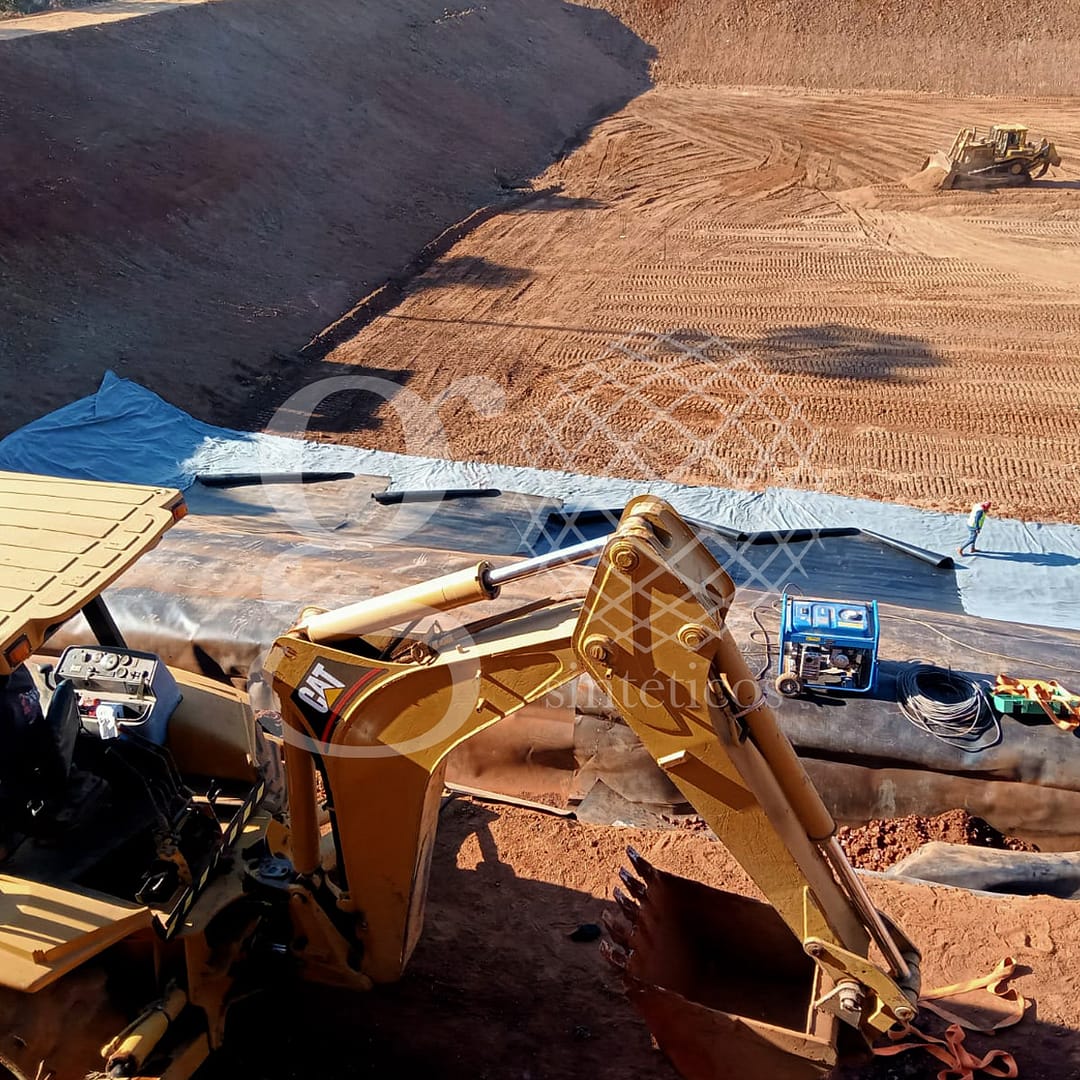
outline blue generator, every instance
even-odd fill
[[[785,592],[782,597],[776,688],[782,695],[792,697],[807,689],[866,693],[875,690],[877,676],[877,657],[879,641],[879,621],[876,601],[856,601],[792,596]]]

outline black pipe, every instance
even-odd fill
[[[897,539],[869,531],[862,530],[864,536],[877,540],[890,547],[939,569],[950,569],[954,564],[951,556],[936,553]]]
[[[950,569],[954,564],[950,556],[930,551],[904,541],[853,526],[837,527],[778,529],[749,532],[711,523],[698,518],[684,515],[684,520],[696,528],[709,531],[732,544],[760,546],[810,542],[818,539],[864,537],[878,541],[901,553],[908,555],[939,569]],[[620,510],[587,509],[573,512],[553,511],[548,515],[548,523],[555,521],[585,525],[593,522],[618,520],[621,514]]]
[[[352,472],[342,471],[336,472],[324,471],[277,473],[273,472],[197,474],[195,480],[205,486],[215,488],[224,488],[262,484],[304,484],[352,479],[357,475]]]
[[[443,489],[400,491],[388,491],[372,493],[372,498],[381,505],[395,505],[405,503],[426,503],[447,501],[462,498],[494,498],[503,494],[499,488],[478,489]]]

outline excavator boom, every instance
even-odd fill
[[[351,927],[348,964],[357,980],[378,983],[398,978],[419,935],[446,755],[468,737],[586,671],[595,678],[652,755],[750,875],[769,903],[734,896],[664,873],[632,855],[637,877],[625,870],[608,956],[625,971],[628,990],[662,1046],[689,1080],[755,1075],[797,1078],[821,1075],[835,1065],[842,1028],[860,1034],[863,1047],[895,1023],[913,1018],[918,988],[918,952],[873,906],[833,837],[836,826],[783,734],[724,624],[735,591],[731,580],[680,516],[658,498],[642,497],[629,503],[615,534],[571,552],[496,571],[487,565],[330,613],[307,612],[296,629],[275,644],[269,662],[283,710],[291,808],[291,859],[312,894],[332,901],[331,921]],[[380,637],[390,622],[450,611],[496,595],[501,585],[562,562],[600,555],[585,599],[538,605],[469,625],[438,629],[422,638]],[[316,773],[323,777],[335,850],[329,858],[315,814]],[[340,982],[341,963],[313,957],[307,976]],[[868,958],[872,942],[886,961],[882,968]]]

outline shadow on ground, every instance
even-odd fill
[[[424,932],[404,979],[362,996],[305,986],[302,991],[262,995],[237,1014],[228,1034],[232,1044],[199,1073],[199,1080],[222,1080],[240,1074],[257,1080],[292,1080],[312,1076],[371,1078],[437,1076],[444,1080],[520,1080],[525,1077],[579,1080],[618,1075],[619,1080],[678,1080],[674,1069],[650,1044],[649,1033],[622,995],[617,976],[599,955],[597,942],[575,943],[568,935],[582,923],[595,923],[615,905],[574,889],[519,876],[503,859],[489,828],[498,815],[473,803],[450,803],[440,818]]]
[[[5,41],[0,83],[5,122],[0,133],[0,239],[5,267],[0,284],[0,358],[22,365],[25,377],[0,389],[0,435],[93,390],[107,367],[141,382],[195,416],[226,426],[256,428],[304,377],[293,360],[307,343],[446,230],[483,206],[507,201],[506,177],[534,178],[603,117],[648,89],[654,49],[606,11],[555,0],[467,7],[451,12],[430,0],[359,6],[343,0],[313,0],[301,7],[232,0],[226,5],[191,5],[169,14]],[[319,78],[311,78],[312,56],[319,57]]]
[[[760,338],[738,343],[750,355],[779,373],[855,381],[895,381],[913,382],[918,380],[917,370],[941,364],[940,358],[926,342],[911,336],[833,323],[817,325],[781,327],[770,331]]]
[[[1038,552],[1004,552],[980,550],[971,558],[980,559],[984,558],[1031,565],[1051,567],[1067,567],[1080,565],[1080,557],[1060,553]]]
[[[345,369],[327,364],[321,364],[305,370],[304,375],[297,380],[295,389],[303,392],[295,397],[291,395],[267,418],[274,433],[302,436],[309,433],[324,435],[362,431],[377,432],[386,426],[388,419],[394,417],[394,401],[412,378],[414,373],[408,369],[385,369],[355,366]],[[307,403],[309,392],[315,407],[309,408]]]
[[[487,290],[495,290],[523,283],[534,277],[530,270],[496,263],[484,256],[461,255],[447,257],[438,261],[420,277],[414,280],[407,291],[410,295],[421,292],[462,286]]]

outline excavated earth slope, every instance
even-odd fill
[[[212,421],[260,427],[290,390],[330,374],[376,374],[413,391],[392,403],[341,394],[312,419],[314,433],[388,449],[734,486],[778,483],[953,509],[989,492],[998,512],[1042,520],[1071,519],[1080,472],[1080,385],[1077,381],[1080,256],[1079,134],[1069,99],[1023,96],[1074,93],[1080,8],[1061,3],[1038,10],[998,4],[990,17],[971,0],[907,3],[710,0],[590,0],[588,5],[507,0],[453,10],[427,0],[360,6],[321,0],[299,7],[258,0],[226,0],[102,27],[0,41],[0,360],[5,368],[0,433],[90,390],[109,366]],[[935,193],[904,186],[929,151],[948,144],[960,123],[1020,118],[1055,139],[1065,163],[1028,191]],[[512,209],[519,185],[538,175],[548,194]],[[841,87],[839,92],[745,89],[738,82]],[[417,261],[415,254],[445,228],[465,219],[446,244]],[[578,152],[542,171],[582,131],[592,135]],[[396,274],[399,282],[370,307],[357,302]],[[308,338],[335,322],[334,335],[298,356]],[[940,96],[993,90],[1012,94],[994,99]],[[903,87],[859,95],[854,87]]]
[[[697,84],[794,85],[821,88],[886,88],[948,93],[1061,95],[1080,93],[1080,68],[1075,62],[1080,42],[1080,5],[1064,0],[1033,6],[1013,0],[987,4],[979,0],[582,0],[613,13],[660,50],[655,72],[658,81]],[[733,139],[753,138],[753,130],[732,130]]]
[[[347,0],[226,0],[95,27],[0,40],[0,430],[0,434],[95,388],[106,367],[136,379],[200,416],[221,423],[252,418],[253,378],[280,372],[307,340],[447,226],[504,195],[504,188],[541,171],[576,134],[647,87],[651,50],[606,12],[549,0],[499,0],[453,11],[437,0],[361,3]]]

